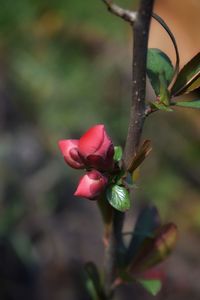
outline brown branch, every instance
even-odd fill
[[[117,275],[117,270],[120,265],[121,261],[121,255],[125,248],[123,241],[122,231],[124,219],[124,213],[122,213],[116,210],[114,210],[113,215],[113,219],[111,232],[108,246],[107,247],[105,253],[105,286],[106,294],[108,299],[112,299],[114,295],[114,280],[116,279]]]
[[[137,151],[140,141],[142,133],[145,118],[146,114],[145,113],[146,107],[145,103],[146,87],[146,62],[147,56],[148,40],[149,30],[152,12],[153,8],[154,0],[141,0],[137,17],[133,27],[134,40],[133,55],[132,78],[132,99],[128,132],[125,146],[124,157],[124,164],[126,169],[128,170],[134,156]]]
[[[138,148],[146,115],[145,95],[146,89],[146,64],[148,41],[148,36],[154,0],[141,0],[138,13],[134,13],[134,25],[132,19],[130,19],[130,12],[127,13],[125,18],[124,10],[113,4],[108,0],[102,0],[107,6],[110,11],[116,15],[121,17],[127,21],[127,15],[129,23],[131,21],[133,27],[134,41],[133,57],[132,96],[131,112],[127,137],[125,148],[124,163],[127,170],[131,164],[134,156]],[[108,299],[112,299],[113,295],[112,287],[117,274],[116,274],[120,261],[120,252],[123,248],[122,228],[123,226],[124,214],[120,213],[115,210],[113,216],[112,229],[105,255],[105,286]]]
[[[132,24],[135,22],[137,13],[129,10],[125,9],[124,9],[117,5],[112,2],[112,0],[102,0],[106,5],[109,11],[119,17]]]

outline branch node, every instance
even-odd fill
[[[106,5],[108,10],[115,15],[119,17],[132,24],[134,24],[135,21],[137,17],[137,12],[136,12],[121,8],[121,7],[113,3],[112,0],[102,0]]]

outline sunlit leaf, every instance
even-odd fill
[[[144,141],[137,151],[137,152],[130,163],[129,168],[128,166],[128,171],[131,173],[138,168],[147,156],[148,156],[152,149],[151,145],[151,141],[149,140],[144,140]]]
[[[200,51],[197,55],[192,58],[182,69],[179,73],[175,82],[172,88],[171,89],[171,95],[173,96],[177,96],[186,93],[190,92],[195,89],[199,87],[200,87]]]
[[[196,101],[191,101],[187,102],[187,101],[182,102],[180,101],[181,102],[176,102],[174,105],[182,107],[189,108],[200,109],[200,100],[194,100]]]
[[[108,187],[106,192],[107,198],[110,204],[116,209],[122,212],[123,212],[129,209],[130,207],[130,200],[129,193],[126,188],[118,185],[112,185]]]
[[[144,288],[151,294],[154,296],[156,296],[161,289],[162,285],[161,281],[157,279],[137,279],[137,280],[143,287]]]
[[[168,86],[173,78],[174,70],[173,66],[169,58],[165,53],[158,49],[154,48],[150,48],[149,50],[148,48],[147,65],[147,74],[149,78],[153,88],[157,96],[160,95],[160,89],[161,85],[159,77],[162,73],[164,77]]]

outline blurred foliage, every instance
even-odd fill
[[[101,227],[95,203],[72,198],[77,180],[76,174],[65,165],[57,148],[57,141],[61,138],[78,138],[87,128],[96,123],[104,123],[116,144],[123,146],[127,129],[131,91],[131,32],[128,25],[108,13],[100,0],[75,1],[65,0],[50,1],[26,0],[14,1],[2,0],[0,12],[0,133],[1,137],[0,154],[0,208],[0,253],[3,262],[0,266],[0,296],[1,300],[14,299],[26,299],[28,295],[34,299],[84,299],[84,290],[79,273],[80,265],[77,261],[71,265],[71,260],[79,258],[84,260],[89,259],[102,261],[102,248],[100,237],[96,233]],[[146,124],[144,137],[152,139],[153,151],[143,165],[137,191],[138,196],[137,204],[133,205],[135,210],[145,202],[156,203],[164,219],[171,218],[180,225],[200,231],[200,179],[199,162],[200,139],[199,112],[178,110],[174,113],[159,113],[150,117]],[[30,291],[36,283],[36,277],[43,295],[35,296]],[[118,1],[132,8],[132,0]],[[148,97],[152,96],[152,91],[148,91]],[[87,241],[92,241],[92,246],[88,245]],[[81,286],[74,286],[74,281]]]

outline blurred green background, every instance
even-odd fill
[[[89,299],[84,286],[83,263],[91,259],[101,266],[103,260],[102,223],[95,203],[81,199],[74,198],[73,194],[80,174],[65,165],[57,146],[58,139],[67,138],[79,138],[91,125],[104,123],[109,134],[116,144],[124,145],[127,130],[131,92],[131,74],[132,34],[128,25],[121,20],[109,14],[100,0],[59,0],[55,1],[21,0],[17,1],[1,0],[0,16],[0,165],[0,300],[30,299],[37,300],[80,300]],[[173,113],[160,113],[150,116],[145,125],[144,137],[152,140],[153,151],[142,168],[135,199],[128,216],[127,229],[133,223],[138,209],[146,203],[156,204],[164,221],[173,221],[179,226],[180,237],[176,251],[164,266],[168,279],[163,290],[155,299],[188,299],[188,295],[198,300],[200,296],[199,278],[200,274],[200,238],[200,112],[180,109]],[[153,299],[138,287],[133,290],[130,288],[119,291],[118,299],[132,299],[132,294],[137,295],[138,299]],[[181,39],[178,29],[182,26],[174,10],[173,14],[174,18],[169,19],[172,31],[177,31],[177,40]],[[166,5],[169,1],[159,0],[156,5],[163,17],[168,16]],[[184,63],[184,57],[193,56],[184,47],[179,50]],[[130,0],[118,2],[133,9],[137,3]],[[150,99],[154,96],[148,83],[146,96]],[[157,39],[157,47],[166,45],[161,39]],[[184,23],[185,28],[195,19],[191,19]],[[199,90],[192,96],[198,98]],[[189,3],[191,11],[196,9]],[[155,39],[153,29],[150,36]],[[180,8],[176,5],[177,15]],[[168,54],[173,56],[173,49]]]

